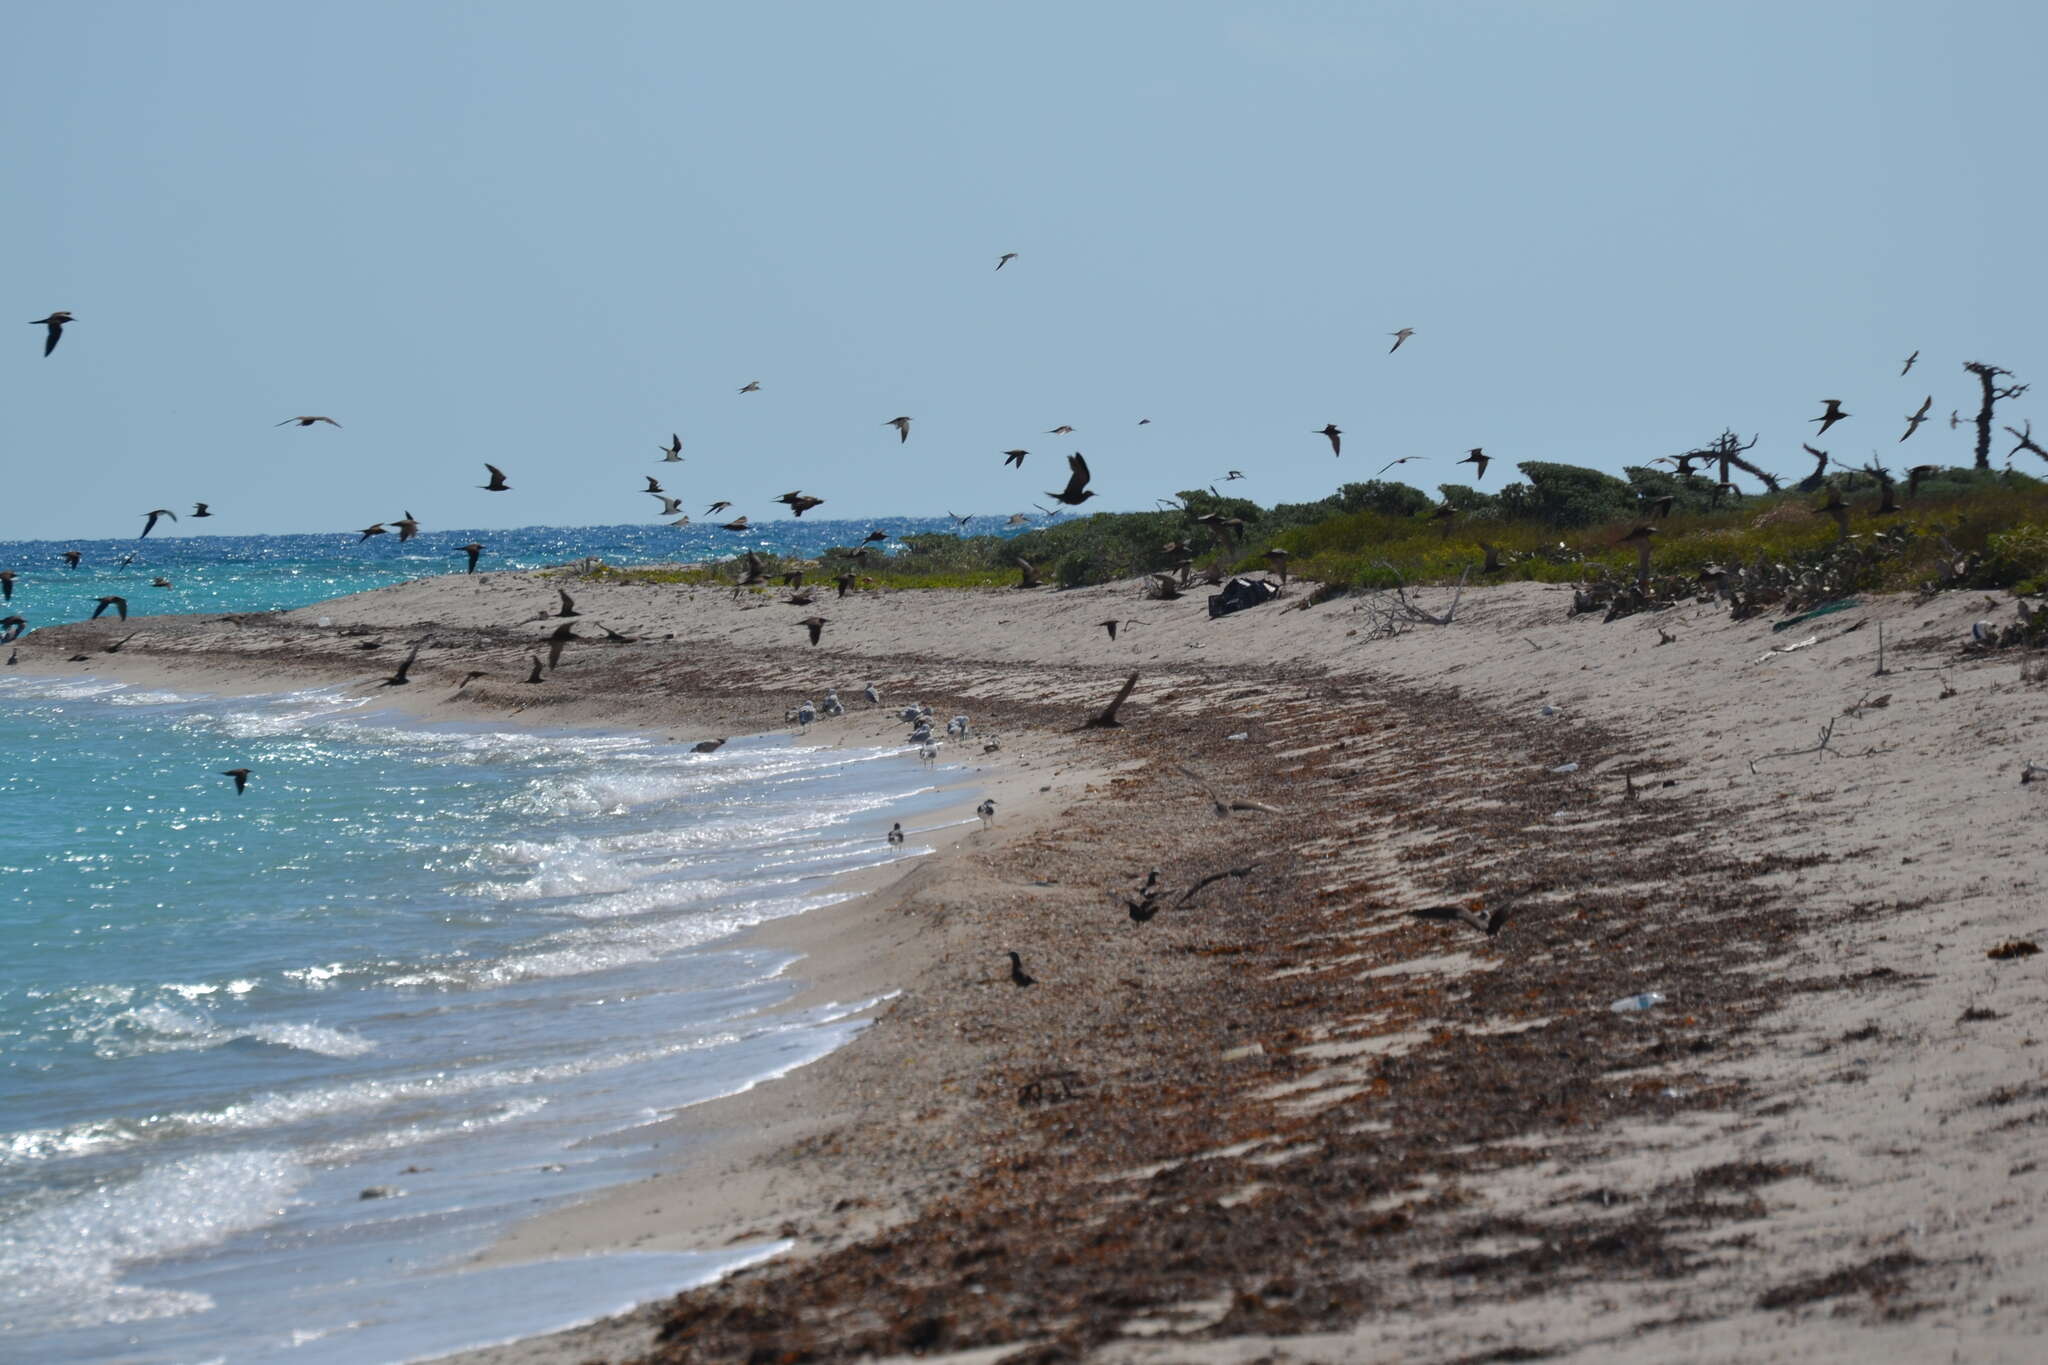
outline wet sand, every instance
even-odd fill
[[[998,816],[873,896],[763,929],[808,955],[796,971],[836,997],[897,991],[865,1034],[816,1065],[672,1121],[721,1138],[715,1166],[663,1172],[517,1230],[500,1257],[792,1237],[795,1253],[622,1319],[471,1358],[534,1361],[921,1358],[1030,1361],[1601,1359],[2036,1359],[2042,1348],[2034,1284],[2045,1176],[2033,1163],[2048,1096],[2037,1047],[2045,959],[1989,953],[2041,937],[2039,783],[2021,784],[2045,695],[2018,654],[1966,655],[1970,621],[2013,617],[2010,598],[1879,599],[1778,632],[1707,602],[1613,622],[1569,615],[1570,589],[1527,584],[1465,592],[1455,622],[1380,638],[1356,598],[1296,610],[1305,594],[1212,622],[1200,596],[1150,603],[1130,583],[1070,592],[890,593],[823,600],[824,642],[805,645],[800,610],[725,590],[571,582],[580,609],[641,643],[575,645],[543,686],[519,684],[555,581],[509,574],[422,581],[283,615],[137,621],[120,656],[98,655],[101,622],[26,637],[23,664],[211,686],[373,678],[428,636],[405,701],[469,718],[640,725],[687,737],[775,728],[798,699],[877,680],[891,706],[915,697],[1001,737],[986,773]],[[1512,912],[1497,936],[1411,910],[1471,903]],[[1117,729],[1078,729],[1134,668],[1141,677]],[[1117,899],[1156,867],[1168,892],[1144,925]],[[1279,808],[1217,815],[1182,763],[1222,793]],[[1640,1014],[1608,1009],[1641,990],[1666,997]],[[1011,947],[1038,983],[1010,984]]]

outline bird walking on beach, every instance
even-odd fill
[[[1026,449],[1012,449],[1004,452],[1004,467],[1014,466],[1021,469],[1025,458],[1030,453]]]
[[[899,432],[899,443],[907,442],[912,418],[908,416],[900,416],[882,423],[886,426],[894,426]]]
[[[1484,454],[1482,448],[1472,448],[1468,456],[1456,463],[1467,463],[1476,465],[1475,481],[1483,479],[1486,469],[1492,458]]]
[[[503,471],[486,461],[485,466],[490,474],[490,479],[486,485],[478,486],[485,491],[508,491],[510,486]]]
[[[1389,334],[1395,337],[1394,345],[1390,348],[1389,355],[1398,350],[1404,342],[1415,334],[1415,328],[1405,327]]]
[[[820,615],[814,615],[803,619],[800,623],[806,628],[811,646],[817,646],[820,642],[822,631],[828,619]]]
[[[1321,434],[1327,438],[1332,449],[1333,457],[1341,455],[1341,441],[1342,431],[1333,423],[1329,423],[1316,434]]]
[[[30,325],[42,325],[46,327],[46,338],[43,350],[44,357],[49,356],[60,340],[64,327],[73,320],[73,316],[69,311],[54,311],[43,319],[31,320]]]
[[[145,513],[146,520],[145,525],[138,538],[145,538],[155,526],[160,518],[167,516],[174,521],[178,520],[177,514],[166,508],[158,508]]]
[[[330,417],[325,416],[307,415],[288,418],[274,425],[279,426],[291,425],[295,424],[303,429],[318,423],[326,423],[340,428],[340,424]]]
[[[1086,486],[1090,479],[1090,472],[1081,452],[1076,452],[1068,457],[1070,478],[1064,490],[1047,494],[1054,500],[1065,505],[1077,506],[1096,495],[1091,491],[1086,491]]]
[[[1907,357],[1900,372],[1900,377],[1902,377],[1910,371],[1917,360],[1920,352],[1916,349],[1912,354]]]
[[[467,573],[472,575],[476,573],[479,558],[485,547],[480,543],[472,542],[458,548],[458,552],[467,554]]]
[[[393,675],[383,681],[382,685],[387,687],[405,685],[410,682],[409,672],[420,652],[425,640],[421,640],[413,645],[410,651]]]
[[[985,799],[977,808],[977,813],[985,829],[992,825],[995,814],[996,804],[993,799]]]
[[[679,434],[672,433],[671,442],[666,446],[657,447],[663,451],[663,462],[679,462],[683,459],[681,454],[682,444]]]
[[[743,394],[756,392],[760,391],[761,387],[759,380],[750,381],[737,391]]]
[[[98,619],[110,606],[116,610],[120,619],[126,621],[128,613],[128,605],[125,598],[117,595],[100,596],[90,619]]]
[[[1036,978],[1028,974],[1023,968],[1020,955],[1014,951],[1008,951],[1007,955],[1011,961],[1010,978],[1018,988],[1024,988],[1036,984]]]
[[[1901,443],[1912,436],[1917,430],[1920,425],[1924,423],[1931,408],[1932,399],[1930,394],[1917,411],[1906,418],[1908,425],[1905,432],[1899,439]]]
[[[999,271],[1009,261],[1017,258],[1018,253],[1014,252],[1007,252],[1000,255],[995,270]]]
[[[886,842],[892,845],[901,845],[904,841],[904,834],[901,824],[898,822],[893,824],[886,837]]]
[[[542,660],[537,656],[530,656],[532,666],[528,677],[522,681],[526,684],[537,685],[543,683]]]
[[[252,770],[244,767],[222,771],[220,775],[227,776],[233,779],[236,793],[240,795],[244,793]]]
[[[1816,438],[1823,435],[1835,423],[1851,415],[1841,409],[1840,399],[1824,399],[1824,412],[1821,416],[1808,420],[1820,423]]]

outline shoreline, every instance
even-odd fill
[[[1968,653],[1971,620],[2013,610],[1980,594],[1875,599],[1783,634],[1705,600],[1608,624],[1568,614],[1569,587],[1468,588],[1455,623],[1386,637],[1343,600],[1298,613],[1301,594],[1211,623],[1197,601],[1144,602],[1131,584],[1063,592],[878,593],[831,603],[825,645],[809,651],[787,614],[712,592],[584,585],[577,594],[654,645],[571,656],[587,684],[667,718],[685,693],[719,697],[718,715],[777,713],[821,666],[971,712],[1038,776],[1065,769],[1033,828],[1000,799],[995,831],[966,830],[949,878],[912,873],[877,911],[908,984],[850,1044],[737,1105],[767,1129],[746,1167],[808,1247],[579,1336],[528,1338],[508,1360],[726,1360],[800,1349],[821,1360],[1001,1347],[1043,1361],[1361,1360],[1539,1351],[1587,1357],[1922,1356],[1960,1345],[1975,1359],[2029,1359],[2040,1343],[2025,1278],[2047,1189],[2027,1157],[2038,1022],[2048,1010],[2042,959],[1988,955],[2048,931],[2024,891],[2048,868],[2031,838],[2036,791],[2019,783],[2037,709],[2020,653]],[[441,642],[433,676],[524,659],[513,606],[553,588],[511,575],[486,590],[428,580],[321,607],[373,631],[417,623]],[[346,642],[265,617],[248,624],[146,622],[132,650],[210,659],[296,656],[339,670]],[[1132,925],[1117,904],[1148,866],[1202,898]],[[1496,936],[1412,912],[1472,901],[1511,912]],[[1131,668],[1141,676],[1120,730],[1079,731]],[[1180,762],[1218,789],[1277,809],[1216,819]],[[1016,992],[995,954],[1020,946],[1038,985]],[[837,1210],[803,1196],[829,1189],[889,1192]],[[1607,1006],[1644,989],[1666,1001],[1637,1016]],[[1109,612],[1136,622],[1114,646],[1093,626]],[[96,637],[77,625],[38,634],[53,644]],[[1875,666],[1874,622],[1887,632],[1888,673]]]

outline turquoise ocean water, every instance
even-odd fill
[[[734,944],[745,926],[827,902],[834,875],[922,851],[883,841],[890,822],[927,826],[947,799],[911,748],[830,748],[830,731],[737,738],[710,756],[643,735],[417,722],[335,688],[226,699],[143,690],[100,678],[0,676],[0,1013],[0,1358],[46,1361],[392,1362],[567,1324],[709,1276],[764,1249],[618,1257],[470,1272],[462,1263],[517,1216],[625,1177],[636,1158],[631,1132],[680,1106],[740,1089],[819,1056],[849,1036],[862,1001],[777,1012],[797,988],[788,956]],[[17,567],[15,608],[35,624],[82,615],[61,601],[138,572],[174,578],[180,609],[218,611],[290,606],[446,568],[445,546],[420,541],[352,558],[330,536],[149,542],[147,563],[116,564],[134,543],[85,543],[82,569],[44,568],[53,546],[0,544],[0,564]],[[666,539],[641,549],[621,530],[502,532],[481,536],[513,564],[689,557]],[[241,798],[218,770],[241,765],[258,774]],[[824,525],[818,543],[845,543],[845,528]],[[821,679],[855,696],[862,679]]]

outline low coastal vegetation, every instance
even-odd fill
[[[1771,476],[1764,491],[1747,494],[1704,474],[1631,466],[1621,477],[1569,465],[1531,461],[1515,466],[1522,477],[1490,492],[1459,484],[1440,484],[1437,497],[1399,481],[1350,482],[1320,501],[1266,506],[1209,488],[1186,490],[1157,510],[1062,517],[1004,534],[920,534],[805,561],[760,555],[760,588],[773,588],[800,568],[808,585],[830,593],[837,577],[850,572],[859,586],[892,588],[1075,587],[1165,572],[1191,581],[1269,569],[1284,559],[1289,574],[1347,591],[1458,580],[1626,583],[1638,573],[1637,526],[1653,527],[1651,558],[1656,579],[1768,567],[1788,576],[1820,571],[1837,590],[1909,590],[1927,587],[2005,588],[2027,593],[2048,589],[2048,483],[2008,469],[1919,467],[1899,478],[1873,465],[1784,484]],[[740,576],[736,559],[708,565],[658,569],[600,569],[604,576],[636,581],[731,584]],[[1709,447],[1683,459],[1712,468],[1717,448]]]

